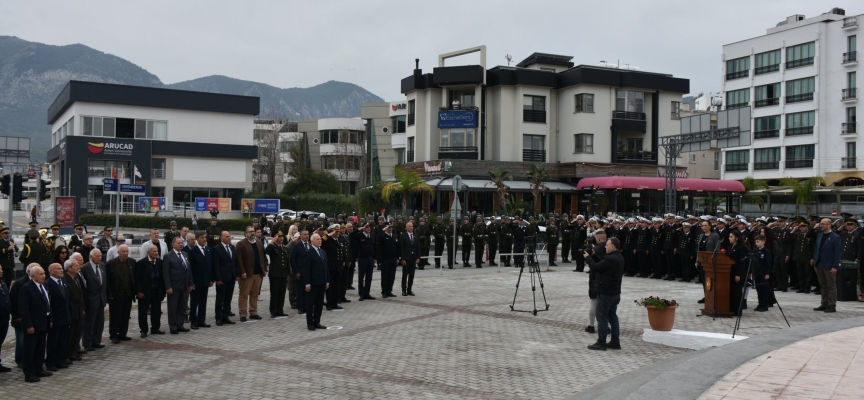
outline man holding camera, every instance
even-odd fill
[[[594,324],[596,317],[596,309],[598,301],[597,286],[597,273],[593,268],[589,270],[589,297],[591,301],[589,312],[589,324],[584,331],[591,333],[596,333],[594,326]],[[595,232],[594,237],[597,241],[597,245],[593,247],[586,247],[583,251],[600,260],[601,261],[605,258],[606,252],[605,248],[607,237],[604,230],[599,230]]]
[[[599,326],[597,342],[588,346],[589,349],[604,351],[608,348],[613,349],[620,349],[619,330],[619,324],[616,312],[620,300],[621,286],[624,268],[624,258],[620,251],[620,240],[613,238],[606,241],[605,249],[606,253],[605,257],[601,261],[596,254],[592,256],[586,252],[582,254],[592,271],[597,274],[597,300],[596,315]],[[608,324],[611,324],[611,341],[606,344],[606,337],[609,331]]]

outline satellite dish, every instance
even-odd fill
[[[383,134],[389,134],[390,130],[389,127],[385,126],[381,128],[381,130]]]

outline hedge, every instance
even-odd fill
[[[127,228],[140,228],[145,229],[156,228],[162,230],[167,230],[170,226],[170,221],[176,221],[179,227],[187,226],[192,229],[192,222],[191,218],[178,217],[174,218],[161,217],[138,215],[120,215],[120,226]],[[87,225],[89,232],[97,232],[106,226],[115,226],[115,215],[111,214],[86,214],[80,217],[80,222]],[[251,218],[244,218],[242,219],[220,219],[217,224],[222,230],[237,231],[243,231],[246,227],[251,225]],[[202,230],[209,226],[210,218],[199,218],[199,229]]]

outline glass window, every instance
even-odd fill
[[[472,128],[454,128],[448,130],[446,129],[441,131],[441,141],[440,148],[453,148],[474,147],[474,138],[475,130]]]
[[[93,117],[81,117],[82,125],[82,135],[87,136],[92,136],[93,134]]]
[[[148,134],[147,132],[148,139],[159,140],[167,140],[167,122],[163,121],[152,121],[152,130],[151,128],[150,121],[148,121]]]
[[[394,117],[394,123],[393,130],[395,134],[399,134],[407,132],[406,131],[406,116],[404,115],[400,115],[402,116],[398,116]]]
[[[743,89],[730,91],[726,92],[726,108],[729,109],[747,106],[749,104],[750,94],[750,89],[748,88]]]
[[[68,130],[67,135],[69,136],[73,136],[75,135],[74,124],[74,117],[73,117],[67,122],[68,126]]]
[[[762,100],[779,98],[780,94],[780,83],[768,84],[770,85],[757,86],[755,89],[755,98],[757,101]]]
[[[644,109],[644,93],[642,92],[618,90],[616,94],[616,111],[635,112],[642,113]]]
[[[523,98],[523,110],[545,111],[545,97],[541,96],[536,96],[525,95]]]
[[[147,133],[146,127],[147,121],[145,120],[136,120],[135,123],[135,138],[138,139],[146,139]]]
[[[755,55],[755,65],[756,69],[780,65],[781,60],[779,48],[777,50],[761,53]]]
[[[847,51],[849,52],[853,52],[857,51],[857,37],[856,35],[852,35],[847,38]]]
[[[786,128],[808,127],[813,127],[815,124],[815,111],[809,111],[805,112],[787,114]]]
[[[588,134],[585,133],[581,134],[575,134],[575,153],[593,153],[593,134]]]
[[[594,112],[594,106],[593,102],[594,98],[593,94],[582,93],[584,94],[578,94],[574,97],[576,97],[576,107],[575,112]]]
[[[750,151],[747,150],[726,151],[726,171],[747,171],[748,169]],[[715,159],[715,165],[716,169],[719,169],[719,152]]]
[[[103,129],[102,136],[107,137],[115,137],[115,118],[102,118],[103,122]]]
[[[544,136],[538,135],[523,135],[523,150],[544,150]]]
[[[680,105],[681,103],[677,101],[672,101],[670,106],[671,110],[671,118],[674,119],[680,119]]]
[[[719,171],[720,169],[720,153],[719,151],[715,151],[714,154],[714,169],[715,171]]]
[[[790,146],[786,147],[786,160],[813,160],[815,153],[815,145],[808,145]]]
[[[787,81],[786,85],[787,89],[786,95],[790,96],[802,94],[813,93],[815,90],[815,80],[813,76],[808,78],[798,79],[797,80]]]
[[[852,123],[856,122],[856,107],[850,107],[846,109],[846,123],[850,122]]]
[[[815,54],[815,42],[808,42],[810,43],[799,44],[801,45],[792,46],[787,48],[787,62],[809,59],[813,58]]]
[[[775,147],[771,148],[754,149],[754,169],[775,169],[779,168],[780,154],[780,147]]]
[[[847,75],[847,88],[856,88],[857,74],[857,73],[853,71],[854,72],[849,72]]]
[[[738,58],[737,59],[729,60],[726,63],[727,74],[736,72],[745,71],[749,70],[750,60],[750,56]]]
[[[776,115],[774,116],[770,116],[755,118],[754,121],[755,129],[754,134],[754,138],[757,139],[775,137],[779,137],[779,133],[781,122],[781,115]]]
[[[846,146],[846,156],[849,157],[856,157],[856,142],[848,142]]]

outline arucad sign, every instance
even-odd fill
[[[462,128],[477,127],[477,115],[475,111],[467,110],[454,110],[452,111],[440,111],[438,119],[438,128]]]
[[[133,143],[104,143],[88,142],[87,150],[93,154],[114,155],[131,156],[133,149]]]

